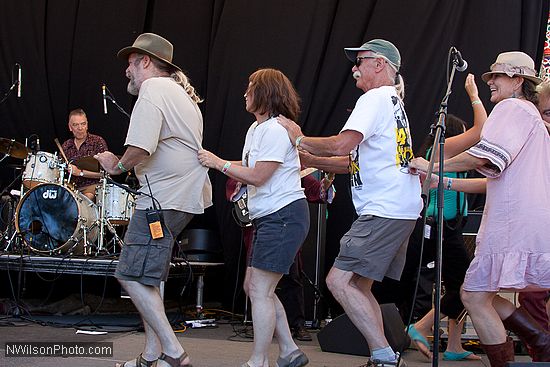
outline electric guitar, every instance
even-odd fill
[[[246,185],[242,185],[238,193],[233,196],[232,201],[234,205],[232,212],[234,218],[237,224],[242,227],[247,227],[252,225],[247,205],[248,201],[248,196],[247,189]],[[306,168],[300,172],[300,179],[316,171],[316,168]]]

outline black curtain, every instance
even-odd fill
[[[0,93],[4,94],[11,84],[14,63],[22,64],[22,97],[17,99],[14,93],[0,106],[1,137],[23,141],[31,134],[39,134],[42,150],[55,152],[54,138],[64,141],[68,137],[67,114],[72,108],[81,107],[87,112],[92,132],[104,136],[112,151],[120,155],[129,120],[109,103],[107,115],[103,114],[101,86],[104,82],[125,111],[131,112],[133,100],[126,92],[125,62],[115,58],[117,50],[132,43],[138,34],[149,31],[161,34],[175,45],[174,62],[183,68],[205,101],[201,106],[205,119],[204,146],[227,159],[239,159],[246,130],[254,118],[244,110],[243,94],[250,74],[261,66],[281,69],[295,84],[303,100],[300,122],[307,135],[324,136],[337,133],[347,118],[361,92],[355,88],[350,70],[352,65],[344,56],[342,48],[356,46],[371,38],[384,38],[394,42],[401,52],[406,89],[405,102],[416,147],[423,139],[446,88],[445,74],[449,46],[456,46],[470,65],[468,71],[476,75],[482,99],[490,110],[488,90],[479,77],[502,51],[523,50],[540,63],[548,15],[548,0],[418,1],[394,0],[303,0],[298,2],[289,0],[120,0],[116,1],[80,0],[31,1],[3,0],[0,4]],[[212,171],[215,206],[194,221],[194,226],[219,229],[225,249],[227,272],[224,301],[230,300],[233,289],[240,234],[233,222],[224,195],[225,177]],[[338,240],[353,220],[354,210],[349,197],[347,177],[341,176],[336,179],[337,199],[329,208],[326,263],[330,266],[338,247]],[[471,121],[471,109],[463,85],[467,73],[457,73],[448,111]],[[0,184],[2,188],[15,176],[13,166],[22,163],[14,158],[0,163]]]

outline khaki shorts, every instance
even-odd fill
[[[131,219],[124,240],[125,243],[122,249],[117,267],[115,273],[115,277],[119,279],[138,282],[145,285],[158,287],[162,281],[166,281],[168,277],[172,252],[172,248],[176,238],[183,230],[192,218],[192,214],[174,210],[162,210],[164,220],[163,229],[164,237],[160,239],[152,239],[144,210],[136,210]]]
[[[363,277],[378,281],[382,281],[385,276],[396,280],[400,279],[405,264],[408,241],[417,221],[415,220],[391,219],[368,215],[362,215],[352,225],[350,229],[342,238],[340,242],[340,252],[335,260],[334,267],[344,271],[350,271]]]

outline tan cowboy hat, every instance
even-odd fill
[[[516,51],[511,52],[506,52],[498,54],[496,61],[491,65],[490,69],[491,71],[483,74],[481,78],[485,83],[490,79],[492,74],[505,74],[510,77],[519,76],[532,81],[536,84],[540,84],[543,80],[537,77],[536,74],[534,62],[530,56],[522,52]]]
[[[124,59],[126,59],[130,53],[137,53],[149,55],[167,63],[180,71],[182,70],[179,67],[172,63],[173,53],[173,45],[166,39],[154,33],[143,33],[137,37],[132,46],[126,47],[122,49],[117,53],[117,57]]]

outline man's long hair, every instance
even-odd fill
[[[190,83],[189,78],[181,71],[176,69],[172,66],[165,62],[154,57],[151,58],[152,63],[161,71],[169,74],[172,79],[183,88],[186,92],[196,104],[203,102],[203,101],[197,93],[194,87]]]

